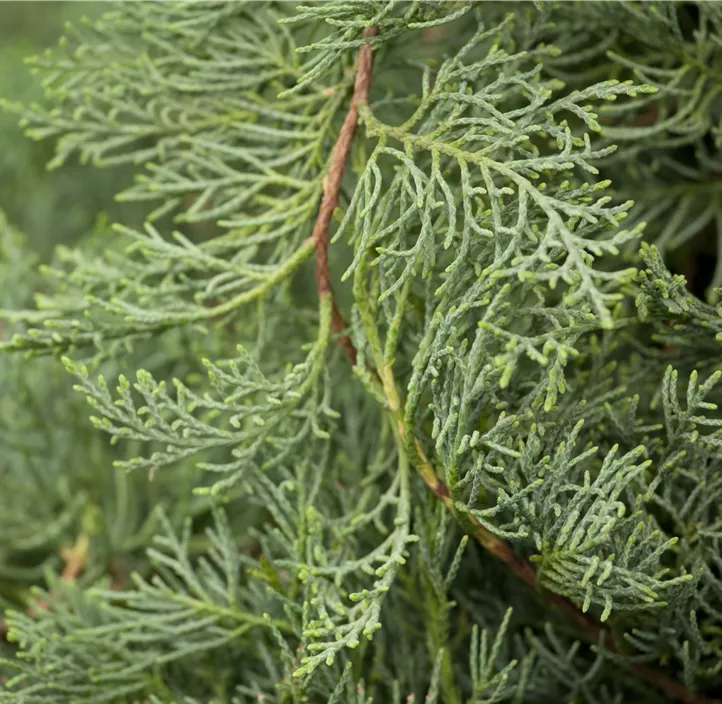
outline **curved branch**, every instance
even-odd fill
[[[320,297],[333,296],[328,259],[329,227],[333,213],[338,204],[339,193],[357,126],[359,113],[358,108],[360,104],[367,104],[371,82],[373,62],[373,48],[369,43],[360,49],[356,72],[353,97],[333,151],[329,169],[323,184],[323,197],[312,237],[316,250],[316,283]],[[336,334],[342,334],[346,329],[346,324],[334,299],[333,304],[332,331]],[[345,334],[338,340],[352,363],[356,364],[357,352],[349,336]],[[378,27],[371,27],[364,31],[364,39],[378,34]]]

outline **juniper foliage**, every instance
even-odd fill
[[[44,105],[11,105],[33,138],[55,140],[57,169],[72,160],[135,172],[117,198],[146,209],[145,227],[104,226],[39,269],[21,235],[3,220],[0,226],[3,331],[0,591],[7,627],[0,701],[14,703],[249,702],[539,702],[710,701],[722,689],[722,472],[720,253],[719,145],[722,138],[722,6],[716,2],[522,3],[329,1],[300,5],[258,2],[119,3],[34,61],[47,93]],[[315,226],[351,115],[359,118],[330,230],[332,295],[314,282]],[[358,54],[374,55],[369,102],[358,100]]]

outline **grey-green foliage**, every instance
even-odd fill
[[[702,286],[668,270],[718,220],[714,186],[722,68],[719,6],[713,3],[410,3],[337,1],[324,3],[123,3],[35,62],[45,75],[48,106],[16,106],[34,138],[55,137],[58,167],[75,155],[98,166],[131,168],[137,180],[118,197],[148,207],[145,227],[115,226],[58,253],[36,278],[13,231],[3,228],[3,266],[26,284],[23,295],[3,302],[5,352],[62,356],[80,394],[71,394],[57,360],[3,356],[2,379],[32,391],[1,407],[9,436],[47,431],[34,455],[3,448],[3,534],[0,538],[0,583],[12,645],[2,666],[10,676],[0,702],[409,702],[419,698],[446,703],[664,701],[628,667],[640,660],[697,690],[722,685],[722,624],[719,369],[722,310],[696,296]],[[359,123],[331,230],[331,275],[359,358],[353,368],[340,351],[330,298],[315,293],[312,233],[336,139],[350,104],[356,55],[370,43],[375,57],[370,104],[359,106]],[[506,571],[464,533],[474,521],[536,567],[539,588],[561,595],[611,628],[618,652],[606,650]],[[73,585],[58,579],[62,548],[90,537],[87,569]],[[42,482],[36,492],[19,481],[33,467]],[[445,505],[423,484],[446,485]],[[20,524],[30,511],[46,529]],[[97,432],[83,420],[88,400]]]
[[[697,4],[680,12],[676,3],[621,3],[612,7],[603,7],[601,3],[588,3],[577,15],[570,13],[558,20],[570,27],[563,45],[568,50],[555,61],[554,74],[575,84],[589,71],[601,76],[631,77],[659,88],[656,94],[643,97],[633,104],[605,106],[601,114],[608,125],[606,132],[621,148],[601,166],[613,180],[620,196],[633,198],[638,203],[632,222],[646,221],[648,237],[661,251],[672,252],[675,264],[683,266],[685,250],[692,249],[714,254],[718,249],[721,218],[719,205],[720,83],[719,68],[722,48],[719,38],[722,27],[722,7],[715,2]],[[715,297],[714,288],[722,284],[722,268],[717,264],[706,295]]]
[[[131,459],[138,447],[111,448],[87,426],[87,405],[72,401],[72,384],[51,359],[40,360],[38,365],[25,365],[20,357],[4,356],[0,365],[1,390],[0,426],[3,448],[0,475],[3,489],[0,493],[0,599],[6,604],[25,601],[27,588],[42,581],[46,570],[62,570],[61,550],[71,547],[82,533],[92,542],[93,559],[85,576],[90,582],[120,567],[121,558],[130,567],[142,555],[159,523],[154,506],[166,508],[174,526],[187,515],[205,516],[209,510],[208,500],[189,494],[195,484],[192,466],[180,470],[174,477],[161,477],[154,483],[126,473],[97,475],[97,467],[123,458]],[[0,217],[0,276],[2,280],[2,305],[7,308],[29,305],[33,291],[43,287],[43,279],[36,274],[37,261],[24,238]],[[155,358],[148,348],[139,351],[146,364],[157,373],[192,374],[192,359],[175,365],[168,355],[168,345],[193,344],[189,335],[162,343]],[[5,339],[13,334],[14,326],[4,321],[0,332]],[[106,366],[106,372],[115,373],[112,366]]]

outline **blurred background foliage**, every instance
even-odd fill
[[[106,438],[92,428],[85,399],[72,391],[72,380],[55,358],[38,358],[29,363],[17,355],[0,356],[0,656],[11,647],[4,639],[3,609],[11,607],[29,608],[33,586],[50,586],[66,565],[68,552],[87,541],[88,559],[79,583],[96,582],[100,576],[122,585],[132,570],[144,570],[143,555],[156,529],[159,512],[152,509],[163,507],[176,527],[187,515],[198,517],[201,532],[210,501],[191,495],[193,466],[149,483],[145,475],[112,471],[112,462],[139,449],[111,447]],[[33,307],[32,300],[48,286],[38,269],[40,264],[54,262],[57,247],[82,245],[85,251],[108,249],[115,244],[109,224],[120,220],[131,226],[142,222],[143,211],[132,204],[118,205],[113,197],[131,183],[130,169],[91,169],[75,161],[49,172],[47,166],[54,155],[54,140],[37,142],[27,138],[13,111],[0,109],[0,309],[11,310]],[[25,61],[56,45],[68,23],[96,18],[108,9],[107,2],[0,2],[0,102],[29,104],[43,101],[43,85]],[[198,331],[190,330],[139,343],[133,351],[135,363],[159,375],[185,377],[199,370],[189,368],[187,360],[198,360]],[[0,339],[7,339],[15,332],[13,323],[0,319]],[[103,370],[111,380],[119,371],[109,360]],[[216,354],[205,339],[205,354]]]
[[[118,169],[110,170],[89,169],[76,162],[54,171],[46,169],[55,149],[53,140],[35,142],[25,136],[16,115],[9,111],[0,110],[0,210],[4,211],[8,221],[27,236],[29,247],[43,260],[48,259],[56,245],[73,243],[93,229],[100,213],[106,213],[111,220],[116,219],[120,206],[114,202],[114,194],[129,182],[130,177]],[[0,100],[27,104],[42,100],[43,88],[41,81],[26,63],[27,58],[40,53],[55,45],[63,33],[66,23],[99,16],[107,8],[105,3],[10,1],[0,3]]]

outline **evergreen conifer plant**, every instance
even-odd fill
[[[419,2],[332,0],[324,2],[127,2],[111,6],[101,19],[71,28],[58,47],[33,60],[48,95],[44,105],[11,105],[33,138],[55,140],[54,168],[75,160],[136,175],[116,196],[145,213],[144,225],[99,223],[94,232],[39,266],[19,232],[0,220],[2,319],[0,493],[0,701],[15,704],[296,704],[709,703],[722,701],[722,308],[722,2]]]

